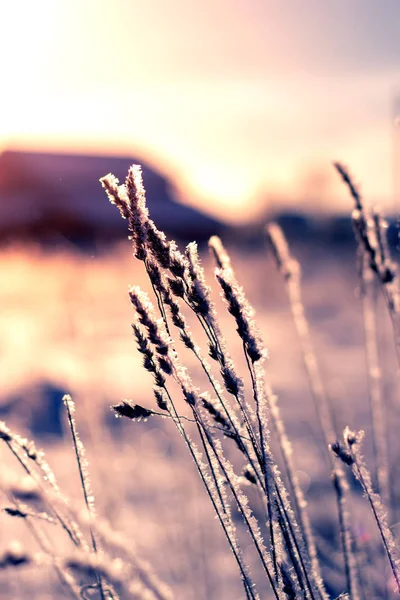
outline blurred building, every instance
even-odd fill
[[[177,238],[185,240],[203,240],[213,234],[221,232],[222,226],[218,221],[188,206],[176,202],[173,197],[173,187],[169,180],[139,159],[132,157],[123,158],[70,154],[42,153],[6,150],[0,156],[0,239],[19,238],[29,238],[49,242],[65,239],[84,244],[87,240],[100,239],[105,241],[127,236],[127,226],[120,216],[118,210],[110,204],[99,182],[99,178],[111,172],[123,182],[131,164],[141,164],[150,213],[158,228]]]

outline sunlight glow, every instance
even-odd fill
[[[256,0],[239,2],[227,21],[228,0],[216,4],[207,0],[200,11],[195,3],[173,0],[167,6],[159,0],[133,1],[77,0],[23,0],[7,3],[3,9],[4,28],[0,41],[3,80],[7,83],[1,100],[0,123],[0,147],[131,154],[143,158],[174,178],[180,199],[232,220],[249,219],[263,210],[272,194],[284,203],[306,206],[310,199],[309,189],[300,194],[302,182],[323,165],[328,174],[331,160],[339,158],[349,164],[374,198],[389,203],[392,191],[392,141],[388,115],[391,98],[400,74],[390,61],[379,70],[358,69],[350,77],[341,65],[339,52],[336,65],[327,53],[332,77],[326,76],[318,52],[327,52],[322,40],[307,22],[307,11],[298,13],[296,18],[281,5],[269,0],[261,7]],[[340,209],[336,186],[324,188],[326,207]],[[312,1],[315,19],[324,18]],[[350,54],[348,63],[363,59]]]

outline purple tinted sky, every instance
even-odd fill
[[[400,3],[396,0],[292,0],[288,2],[265,0],[68,0],[13,1],[5,10],[7,27],[0,44],[6,93],[1,99],[0,124],[0,145],[93,150],[100,152],[143,152],[144,156],[175,175],[182,198],[234,220],[256,214],[266,203],[290,202],[299,207],[345,207],[348,203],[331,170],[330,160],[338,158],[349,164],[370,198],[390,205],[393,200],[393,103],[396,89],[400,89]]]

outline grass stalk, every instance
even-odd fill
[[[335,491],[338,509],[342,547],[344,560],[347,585],[347,591],[351,600],[360,600],[360,596],[358,588],[356,567],[352,545],[352,537],[350,521],[350,515],[347,508],[347,501],[346,494],[348,490],[348,485],[341,468],[336,466],[332,474],[332,478]]]
[[[374,516],[379,532],[385,552],[387,556],[396,584],[398,592],[400,593],[400,562],[398,556],[398,551],[392,534],[387,522],[387,512],[383,504],[379,495],[373,490],[370,473],[364,462],[360,452],[360,446],[364,436],[364,432],[355,433],[346,427],[343,434],[345,445],[343,449],[337,441],[331,448],[339,458],[348,465],[351,466],[355,477],[360,483]]]
[[[370,271],[364,258],[362,265],[362,294],[366,357],[371,416],[372,432],[376,471],[377,490],[386,506],[390,507],[390,492],[388,466],[388,453],[386,427],[384,415],[385,411],[382,392],[381,379],[381,372],[378,351],[376,309],[376,300],[374,296],[374,287],[370,277]]]
[[[85,503],[90,520],[95,514],[94,497],[91,488],[88,472],[88,465],[84,448],[77,431],[74,417],[75,405],[72,399],[69,395],[65,395],[63,399],[67,412],[69,424],[72,436],[74,449]],[[101,598],[101,600],[106,600],[105,590],[101,575],[97,570],[95,570]],[[99,548],[91,525],[89,522],[89,529],[93,551],[96,556],[99,552]]]

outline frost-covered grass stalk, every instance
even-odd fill
[[[377,486],[377,490],[386,506],[390,507],[390,494],[388,460],[388,442],[385,418],[385,409],[382,385],[382,377],[380,364],[377,334],[378,330],[376,307],[377,302],[375,284],[366,256],[364,254],[360,263],[361,275],[360,273],[365,339],[365,345],[367,368],[373,442],[375,459],[375,470]]]
[[[397,269],[391,257],[387,239],[387,222],[375,208],[371,210],[365,204],[358,189],[346,168],[340,163],[333,164],[347,186],[355,203],[355,208],[352,215],[352,221],[358,247],[358,265],[360,276],[360,284],[363,301],[363,310],[367,367],[368,375],[374,449],[376,457],[376,476],[379,492],[389,507],[390,495],[388,472],[388,457],[387,438],[384,414],[384,403],[382,395],[381,376],[378,351],[376,304],[374,285],[376,281],[381,288],[384,299],[392,321],[396,353],[400,366],[400,296]]]
[[[355,557],[353,550],[353,537],[351,529],[351,521],[348,506],[347,496],[349,487],[347,481],[344,476],[342,469],[337,467],[333,470],[332,477],[337,499],[338,511],[339,515],[341,539],[342,543],[347,585],[347,591],[351,599],[355,600],[359,600],[360,596],[358,588],[357,573]]]
[[[215,281],[234,328],[242,352],[243,373],[232,357],[196,243],[192,242],[182,251],[158,229],[148,213],[140,166],[132,166],[123,185],[111,174],[101,179],[104,190],[127,222],[134,255],[148,275],[151,297],[135,284],[128,291],[133,314],[132,332],[146,371],[152,376],[154,404],[151,408],[127,399],[113,405],[115,415],[133,420],[163,417],[176,427],[190,455],[234,559],[246,600],[259,600],[272,597],[276,600],[334,600],[326,577],[327,567],[322,561],[324,541],[315,536],[313,518],[298,476],[301,456],[295,457],[279,408],[279,402],[266,373],[268,353],[254,318],[254,311],[236,275],[230,256],[219,238],[213,237],[208,245],[216,263]],[[53,566],[65,591],[76,598],[171,600],[177,596],[155,575],[152,565],[137,556],[133,540],[126,540],[96,514],[84,447],[75,424],[75,405],[68,394],[64,398],[86,511],[82,511],[62,494],[54,474],[43,454],[32,442],[12,432],[4,423],[0,423],[0,441],[7,446],[23,471],[26,479],[0,474],[0,488],[8,502],[4,509],[9,517],[24,520],[31,531],[39,552],[15,547],[0,553],[0,569],[31,565]],[[400,572],[396,545],[381,498],[375,491],[359,449],[362,436],[346,429],[343,443],[337,442],[331,411],[312,341],[302,297],[300,265],[292,256],[282,231],[273,223],[267,227],[267,237],[284,281],[327,456],[331,467],[337,507],[338,540],[330,558],[342,583],[341,599],[364,600],[368,595],[360,562],[351,506],[355,492],[348,483],[342,466],[334,455],[351,468],[369,502],[386,554],[374,555],[377,565],[366,564],[366,568],[379,570],[386,555],[400,594]],[[395,269],[389,255],[383,218],[377,213],[368,214],[346,170],[339,164],[335,166],[349,187],[356,206],[353,216],[364,282],[372,272],[381,286],[394,328],[396,346],[400,360],[400,314]],[[364,314],[374,442],[378,459],[377,472],[378,491],[389,503],[387,459],[382,391],[379,387],[375,313],[369,303],[370,296],[365,296]],[[52,541],[52,531],[60,529],[66,541],[61,547]],[[196,378],[184,365],[189,352],[197,367]],[[386,587],[377,586],[377,597],[383,597],[387,591]],[[195,335],[189,325],[195,320],[199,332]]]
[[[396,275],[396,270],[390,258],[389,250],[386,238],[385,223],[376,211],[369,217],[358,192],[343,165],[335,164],[337,169],[349,187],[356,204],[356,210],[353,214],[353,223],[358,243],[358,258],[363,306],[365,341],[369,386],[373,440],[376,459],[376,478],[379,492],[382,496],[384,505],[390,507],[390,499],[388,475],[387,436],[384,420],[384,411],[380,375],[377,339],[377,329],[372,276],[376,274],[383,289],[393,324],[396,324],[396,315],[392,312],[399,293],[392,283]],[[282,230],[275,224],[271,224],[266,227],[267,240],[272,251],[279,271],[282,275],[285,282],[293,318],[301,345],[303,358],[311,390],[327,448],[335,434],[331,411],[311,339],[310,328],[306,318],[301,292],[301,270],[299,264],[292,256]],[[349,598],[359,598],[350,521],[350,514],[347,508],[346,495],[348,487],[342,469],[336,464],[333,469],[332,476],[337,497],[342,542]],[[391,284],[388,297],[386,290],[386,285]],[[379,514],[374,512],[380,527]],[[395,342],[397,337],[395,330]]]
[[[4,423],[0,422],[0,438],[6,444],[29,478],[31,484],[25,491],[23,486],[9,486],[3,480],[0,485],[12,506],[4,508],[9,516],[24,519],[33,536],[36,540],[41,551],[47,555],[51,561],[61,582],[69,587],[71,594],[75,597],[80,597],[80,587],[69,572],[61,566],[61,562],[41,522],[56,523],[58,522],[67,533],[74,546],[81,549],[87,553],[88,547],[84,540],[78,524],[68,515],[64,514],[59,504],[68,510],[68,503],[60,491],[53,472],[47,463],[42,452],[37,450],[33,442],[14,433]],[[43,505],[45,511],[39,512],[27,509],[25,504],[21,504],[20,500],[35,502]],[[58,498],[58,503],[53,501],[52,494]],[[42,477],[38,476],[38,471],[42,473]]]
[[[196,244],[190,243],[183,252],[159,230],[149,216],[140,167],[132,166],[122,186],[112,174],[102,178],[101,182],[109,198],[127,221],[135,257],[143,263],[151,284],[158,313],[145,293],[135,285],[128,291],[134,310],[133,332],[146,370],[153,375],[156,410],[126,400],[114,406],[115,412],[132,420],[165,415],[175,423],[193,459],[237,563],[247,598],[260,598],[265,593],[263,581],[254,582],[240,546],[242,535],[232,518],[231,507],[236,505],[273,594],[276,599],[300,598],[313,600],[329,598],[322,578],[317,548],[303,492],[298,481],[290,444],[280,417],[277,398],[265,376],[266,349],[254,320],[254,312],[236,278],[229,255],[218,238],[210,238],[210,249],[217,263],[215,277],[227,309],[232,316],[243,351],[247,373],[240,373],[229,352],[212,297],[212,292],[201,263]],[[302,349],[304,362],[322,431],[326,450],[336,437],[329,405],[313,347],[301,295],[299,265],[291,256],[283,234],[277,226],[271,225],[266,231],[279,268],[285,279],[292,313]],[[337,497],[348,598],[358,600],[359,596],[350,520],[345,497],[347,486],[341,468],[336,464],[333,476]],[[196,357],[205,377],[204,390],[195,386],[181,358],[181,343]],[[380,255],[374,254],[376,269],[382,281],[393,269],[387,258],[380,222],[376,219],[375,232]],[[242,481],[257,489],[264,510],[255,512]],[[284,473],[282,477],[271,449],[271,435],[276,436],[283,456]],[[195,339],[188,324],[188,314],[198,320],[204,335],[202,343]],[[371,506],[387,538],[384,518],[373,500]],[[237,460],[232,459],[235,448],[242,458],[242,471],[237,473]],[[189,414],[182,416],[182,399]],[[333,467],[332,455],[326,452]]]
[[[311,599],[326,598],[309,520],[305,516],[305,503],[293,467],[289,443],[280,419],[275,396],[265,380],[264,364],[267,353],[253,318],[253,311],[236,279],[229,257],[218,238],[212,238],[209,244],[218,264],[215,275],[228,309],[235,321],[238,335],[241,341],[250,381],[250,394],[229,353],[195,244],[189,244],[183,253],[159,231],[149,217],[140,168],[132,167],[123,186],[111,174],[101,180],[111,202],[116,205],[128,223],[135,257],[143,262],[151,283],[159,313],[159,320],[147,296],[138,287],[130,288],[129,294],[135,313],[133,329],[139,350],[144,357],[144,366],[154,377],[156,403],[175,422],[193,458],[238,564],[247,597],[259,597],[238,547],[236,529],[231,518],[229,506],[233,502],[238,508],[275,597],[286,598],[295,590],[297,596]],[[265,521],[259,523],[249,505],[249,500],[234,469],[227,440],[231,440],[245,459],[242,476],[258,488],[263,501]],[[202,390],[195,388],[179,357],[178,340],[195,354],[206,376],[209,389]],[[295,512],[291,505],[288,492],[270,448],[269,420],[280,442],[291,490],[294,494]],[[201,325],[210,356],[219,372],[218,376],[205,359],[186,322],[183,308],[189,309]],[[187,426],[178,414],[177,402],[170,391],[169,379],[175,381],[189,410],[197,432],[197,443],[193,441],[186,430]],[[133,419],[158,414],[158,412],[127,401],[114,407],[117,413]],[[178,339],[173,336],[173,325],[178,333]]]
[[[79,436],[76,426],[75,417],[75,404],[70,395],[64,395],[63,401],[67,411],[68,420],[72,436],[74,449],[80,477],[81,485],[87,510],[90,518],[94,518],[95,514],[94,496],[91,487],[88,469],[88,462],[86,456],[85,448]],[[100,591],[101,599],[105,600],[105,593],[102,578],[99,571],[94,571]],[[98,543],[93,532],[91,525],[89,525],[91,541],[94,554],[98,555]]]
[[[376,209],[371,210],[365,204],[357,187],[345,166],[335,161],[334,166],[348,188],[355,205],[352,215],[352,222],[359,249],[359,260],[366,260],[369,267],[379,284],[392,322],[396,350],[399,367],[400,367],[400,293],[398,283],[397,269],[391,258],[387,240],[387,223]]]
[[[229,311],[235,319],[239,336],[242,340],[244,352],[251,379],[257,418],[257,424],[263,449],[263,461],[270,453],[268,439],[263,440],[263,432],[269,415],[282,453],[297,516],[301,525],[301,530],[311,563],[311,569],[318,588],[318,592],[322,597],[326,597],[320,574],[315,545],[306,509],[306,504],[298,480],[293,463],[291,445],[286,435],[284,424],[280,417],[277,399],[265,378],[262,359],[266,356],[266,351],[262,343],[260,335],[252,320],[253,312],[245,296],[242,288],[238,285],[228,256],[219,238],[213,237],[210,241],[210,245],[218,265],[216,276],[222,288]],[[288,527],[293,530],[298,528],[294,515],[289,506],[288,511]],[[286,496],[286,491],[283,487],[281,491],[282,497]],[[280,481],[279,474],[275,466],[278,482]],[[293,543],[297,543],[296,536]]]
[[[42,451],[35,446],[34,442],[13,432],[4,422],[0,422],[0,441],[6,445],[21,467],[26,477],[18,476],[14,469],[0,469],[0,492],[7,500],[7,505],[2,508],[10,518],[23,520],[36,543],[39,552],[33,553],[20,545],[12,546],[0,555],[0,569],[13,568],[32,565],[53,568],[63,588],[63,596],[78,599],[90,597],[100,597],[106,600],[116,600],[120,598],[142,598],[148,600],[171,600],[172,596],[168,588],[152,571],[151,567],[134,552],[133,540],[127,541],[103,519],[99,519],[94,510],[94,499],[88,476],[88,467],[84,448],[77,432],[74,416],[75,406],[68,394],[64,399],[71,428],[79,473],[86,506],[84,517],[80,506],[67,498],[60,489],[55,476]],[[67,541],[61,544],[58,536],[56,541],[52,535],[58,527],[67,534]],[[90,530],[91,548],[85,537],[84,529]],[[108,550],[99,551],[100,539]],[[92,592],[97,590],[98,596],[93,596]]]
[[[283,278],[296,331],[299,340],[304,366],[322,434],[324,453],[332,470],[332,477],[337,499],[344,561],[349,595],[355,600],[359,599],[355,573],[355,558],[351,542],[352,537],[350,523],[350,516],[346,503],[345,496],[347,485],[341,466],[333,463],[332,455],[329,451],[329,446],[337,436],[335,430],[331,407],[311,337],[311,332],[304,305],[301,286],[301,268],[299,263],[292,255],[283,231],[276,223],[269,223],[265,229],[268,246],[274,257],[277,268]],[[295,504],[297,508],[302,529],[306,532],[306,539],[310,549],[311,555],[315,561],[317,554],[313,537],[311,533],[311,525],[308,513],[305,508],[306,504],[293,467],[288,467],[288,473]],[[283,449],[289,443],[284,435]]]
[[[7,446],[19,463],[24,471],[38,487],[45,501],[47,510],[57,519],[62,528],[65,530],[73,544],[77,547],[84,546],[87,550],[87,545],[77,525],[68,513],[68,501],[62,494],[52,470],[46,460],[43,452],[38,450],[33,441],[27,439],[11,431],[4,422],[0,422],[0,438]],[[63,503],[63,507],[67,512],[60,511],[58,506],[54,504],[49,496],[49,489],[54,492]]]
[[[275,222],[266,226],[266,235],[268,244],[272,251],[278,269],[284,280],[286,288],[293,320],[301,347],[303,361],[324,441],[324,447],[328,456],[328,447],[337,437],[333,422],[331,408],[312,342],[309,324],[306,317],[301,288],[301,268],[299,262],[291,255],[290,250],[282,229]]]
[[[341,461],[352,468],[355,477],[359,482],[369,503],[375,519],[390,565],[397,587],[400,594],[400,562],[398,554],[398,550],[392,533],[388,525],[387,510],[383,504],[379,495],[373,490],[370,473],[366,466],[360,451],[360,447],[364,436],[364,431],[354,432],[346,427],[343,434],[344,441],[343,445],[338,442],[332,445],[332,450]]]

